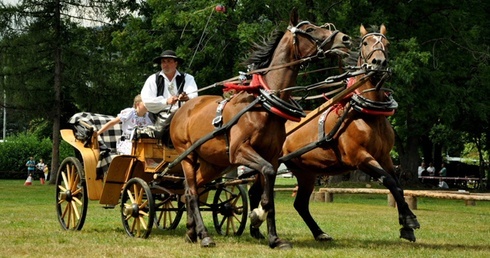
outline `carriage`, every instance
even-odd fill
[[[131,155],[110,155],[109,150],[115,148],[115,140],[120,134],[119,124],[98,138],[97,127],[110,120],[110,116],[87,113],[78,113],[69,120],[73,128],[61,130],[62,139],[75,148],[76,157],[69,157],[63,160],[57,175],[56,185],[57,211],[58,219],[62,227],[67,230],[81,230],[86,219],[89,200],[97,200],[106,208],[114,208],[119,205],[123,227],[128,235],[133,237],[148,238],[153,227],[165,230],[176,229],[186,208],[184,198],[184,177],[180,167],[176,166],[158,180],[154,180],[154,175],[162,170],[177,157],[178,153],[162,144],[160,140],[156,139],[149,128],[136,130]],[[220,235],[242,235],[247,221],[248,203],[246,184],[249,179],[237,179],[231,173],[199,188],[200,210],[212,212],[214,227]]]

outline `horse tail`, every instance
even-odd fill
[[[170,135],[170,125],[175,113],[176,112],[172,112],[163,123],[161,132],[162,132],[161,140],[163,144],[170,148],[174,148],[173,145]]]

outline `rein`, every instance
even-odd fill
[[[306,115],[300,106],[292,98],[290,103],[284,100],[273,94],[263,79],[263,76],[259,74],[254,74],[251,81],[249,85],[239,84],[229,82],[224,84],[225,87],[229,89],[243,90],[255,95],[257,95],[263,107],[268,111],[285,119],[294,121],[299,122],[301,118],[306,116]]]
[[[330,49],[326,51],[322,49],[325,45],[332,41],[332,40],[340,31],[336,30],[335,26],[331,23],[327,23],[319,27],[328,28],[328,30],[334,29],[333,33],[330,36],[323,40],[314,37],[307,32],[299,28],[301,26],[307,24],[312,24],[308,21],[303,21],[294,26],[288,26],[288,30],[293,34],[293,45],[297,46],[296,41],[296,34],[301,34],[307,36],[311,40],[316,43],[316,47],[317,49],[316,54],[302,58],[299,58],[296,46],[295,56],[296,60],[283,64],[254,70],[246,72],[241,72],[240,75],[215,83],[199,89],[193,92],[190,92],[186,94],[198,93],[205,90],[219,86],[223,86],[229,82],[241,82],[246,81],[247,77],[256,74],[262,73],[266,73],[270,71],[298,65],[309,62],[316,59],[321,59],[325,58],[328,54],[335,54],[341,56],[347,55],[346,53],[340,50],[336,49]]]

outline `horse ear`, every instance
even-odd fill
[[[290,15],[290,25],[295,26],[299,23],[298,11],[296,7],[294,7],[291,12]]]
[[[386,35],[387,31],[387,30],[384,24],[382,24],[380,28],[380,33],[384,35]]]
[[[360,25],[360,29],[361,37],[362,37],[368,33],[364,26],[362,24]]]

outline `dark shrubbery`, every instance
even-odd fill
[[[52,140],[48,138],[40,139],[31,134],[20,134],[13,137],[7,137],[6,141],[0,143],[0,179],[24,179],[28,173],[25,164],[31,155],[37,162],[42,158],[47,165],[51,168]],[[74,152],[73,147],[62,140],[60,148],[60,160],[62,160],[66,157],[70,156],[74,156]]]

